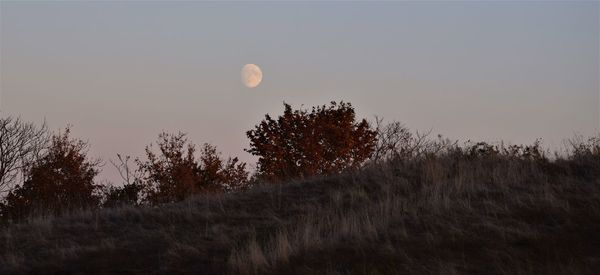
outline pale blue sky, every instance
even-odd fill
[[[360,116],[370,118],[376,115],[403,122],[412,129],[428,130],[453,138],[528,143],[541,136],[550,147],[577,133],[591,135],[599,130],[599,2],[360,2],[294,3],[116,2],[4,2],[0,3],[0,105],[3,115],[19,115],[28,120],[41,121],[44,117],[54,129],[73,123],[75,135],[91,141],[93,154],[106,160],[118,153],[141,155],[144,145],[153,141],[161,130],[188,132],[195,143],[211,142],[227,155],[238,155],[244,160],[254,160],[242,149],[249,147],[245,133],[267,113],[276,114],[282,112],[282,102],[308,106],[342,100],[352,102]],[[264,71],[263,83],[256,89],[245,88],[240,81],[240,70],[245,63],[257,63]],[[114,180],[114,172],[107,165],[103,177]]]

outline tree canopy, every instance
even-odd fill
[[[267,114],[263,120],[251,130],[246,132],[250,142],[250,148],[246,150],[252,154],[258,156],[257,170],[258,176],[274,181],[298,177],[305,177],[322,174],[336,173],[349,168],[358,167],[371,156],[376,144],[376,133],[365,119],[357,120],[354,109],[350,103],[342,103],[331,102],[329,106],[325,105],[314,107],[309,111],[303,109],[295,110],[288,104],[284,103],[284,113],[276,119]]]

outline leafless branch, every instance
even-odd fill
[[[118,161],[116,161],[110,160],[110,162],[115,168],[124,182],[124,184],[129,185],[133,183],[138,179],[139,179],[141,175],[139,170],[132,170],[129,165],[129,160],[132,158],[129,156],[124,156],[124,157],[117,153],[117,157]]]
[[[27,171],[35,161],[41,157],[46,149],[49,138],[49,133],[45,122],[39,127],[31,123],[23,121],[19,118],[10,117],[0,118],[0,193],[8,192],[17,184],[23,181]]]

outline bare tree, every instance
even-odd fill
[[[129,185],[135,183],[141,179],[141,171],[136,169],[132,169],[129,164],[130,156],[124,156],[117,154],[118,161],[109,160],[111,164],[112,164],[119,174],[122,180],[124,185]]]
[[[24,176],[33,163],[40,158],[47,147],[49,137],[49,133],[45,122],[39,127],[33,124],[14,117],[9,116],[0,119],[0,194],[10,191],[17,184],[25,180]]]
[[[397,121],[393,121],[384,125],[383,119],[379,117],[375,117],[375,122],[377,137],[377,143],[371,159],[376,162],[394,159],[409,159],[429,155],[433,155],[441,153],[451,148],[456,145],[457,141],[453,141],[444,138],[439,134],[436,139],[430,139],[431,130],[424,132],[417,131],[413,134],[401,123]]]

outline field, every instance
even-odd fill
[[[569,160],[541,161],[497,157],[459,158],[448,155],[404,161],[399,160],[367,165],[360,170],[334,175],[310,178],[276,185],[265,184],[242,192],[197,196],[183,202],[155,207],[130,207],[81,211],[60,217],[37,216],[24,223],[6,225],[0,232],[0,273],[56,273],[89,274],[121,273],[140,274],[154,273],[235,274],[478,274],[592,274],[600,269],[600,172],[598,161]]]

